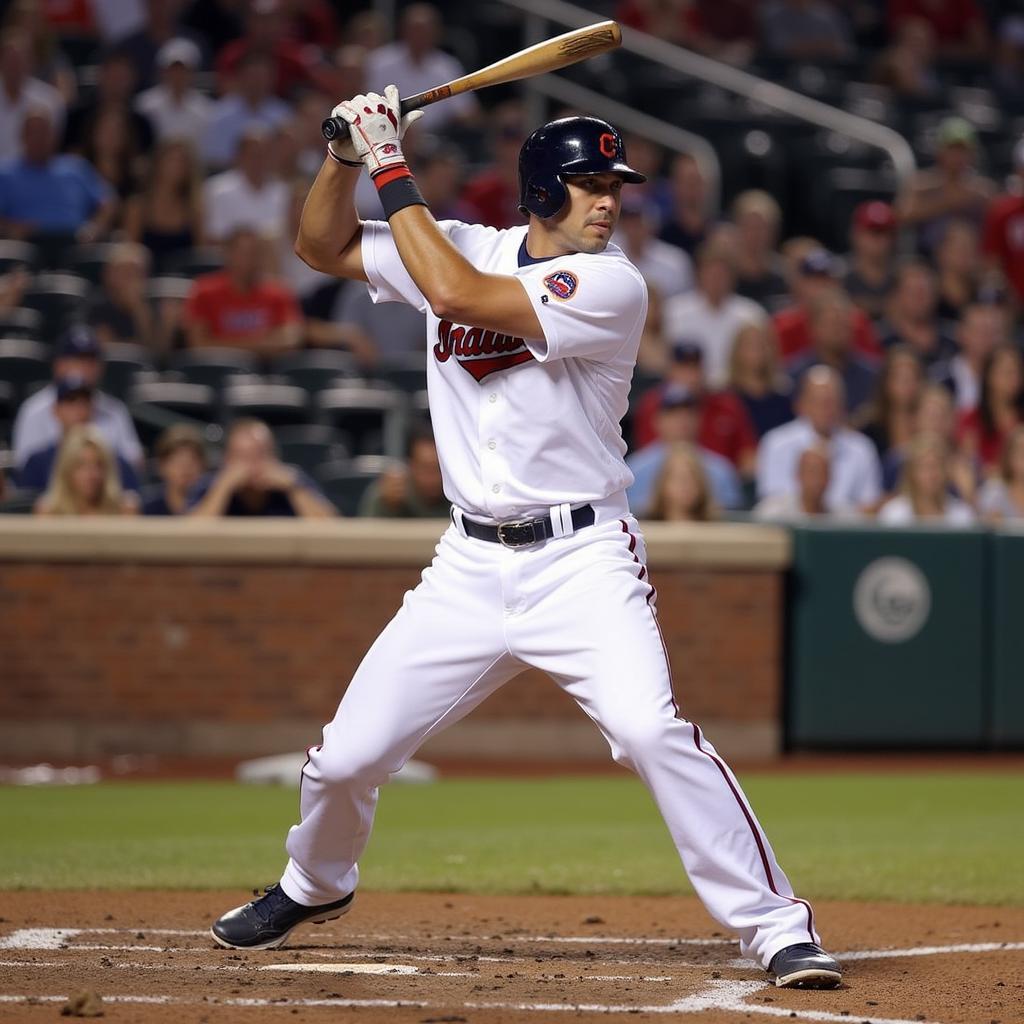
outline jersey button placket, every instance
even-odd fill
[[[499,453],[498,436],[499,418],[501,414],[501,401],[500,388],[495,384],[481,403],[478,423],[479,453],[481,477],[485,495],[490,499],[489,506],[496,517],[501,518],[494,503],[503,492],[509,470]]]

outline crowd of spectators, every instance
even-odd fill
[[[319,0],[130,0],[117,4],[11,0],[0,14],[0,235],[24,249],[0,252],[0,318],[26,304],[56,270],[86,282],[63,323],[46,317],[37,340],[52,347],[47,382],[15,382],[4,491],[28,492],[44,514],[334,515],[339,511],[331,480],[359,476],[348,514],[408,517],[446,515],[440,470],[417,382],[427,359],[423,314],[403,304],[372,304],[365,288],[311,271],[291,250],[304,198],[324,156],[318,125],[340,96],[395,81],[404,96],[459,76],[463,67],[443,43],[439,10],[421,2],[401,7],[393,37],[378,15]],[[650,306],[624,429],[632,472],[631,505],[641,517],[697,520],[751,513],[758,518],[970,522],[1024,517],[1024,368],[1020,313],[1024,305],[1024,138],[1012,152],[1013,175],[999,181],[989,173],[982,140],[970,120],[949,114],[935,127],[932,157],[890,200],[866,199],[852,211],[842,252],[809,235],[787,236],[788,212],[767,189],[742,188],[716,209],[700,160],[629,134],[629,158],[650,180],[626,190],[615,238],[649,283]],[[869,47],[873,82],[910,102],[940,91],[940,60],[986,61],[993,91],[1009,110],[1024,112],[1024,17],[979,0],[859,3],[819,0],[625,0],[609,7],[626,24],[742,67],[759,54],[790,62],[844,60]],[[398,387],[411,414],[400,430],[357,441],[318,422],[316,442],[254,414],[229,417],[220,391],[216,408],[226,431],[217,438],[195,416],[138,438],[132,387],[152,380],[191,381],[186,365],[225,373],[216,388],[252,383],[301,384],[305,378],[276,376],[278,368],[301,354],[309,367],[338,366],[337,384]],[[521,103],[502,92],[486,111],[471,93],[432,107],[407,140],[410,159],[434,215],[509,227],[520,223],[515,160],[528,126]],[[141,352],[138,376],[115,384],[104,366]],[[356,194],[362,216],[380,216],[373,187],[363,180]],[[290,457],[301,450],[320,452],[322,464]]]

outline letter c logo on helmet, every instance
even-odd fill
[[[593,117],[573,116],[550,122],[535,130],[524,142],[519,156],[520,212],[544,218],[554,216],[562,209],[568,196],[564,178],[571,175],[614,173],[619,174],[624,182],[641,183],[647,179],[628,165],[621,137],[613,126],[602,120]]]

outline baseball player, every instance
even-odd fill
[[[678,713],[646,564],[644,543],[624,496],[631,479],[620,430],[647,305],[645,281],[611,239],[619,214],[622,187],[645,179],[629,167],[618,130],[594,117],[569,117],[541,126],[524,142],[519,161],[521,207],[530,224],[506,230],[433,219],[402,156],[401,137],[418,112],[401,117],[397,88],[358,96],[333,109],[350,126],[349,137],[334,139],[302,212],[296,250],[314,269],[367,283],[372,300],[407,302],[427,314],[429,403],[452,520],[419,584],[371,647],[302,772],[301,822],[289,831],[289,860],[280,882],[215,922],[211,934],[221,946],[244,949],[276,948],[298,924],[335,919],[350,910],[358,880],[357,863],[370,834],[379,788],[430,736],[459,720],[528,665],[543,670],[570,694],[606,737],[615,760],[633,769],[651,790],[697,893],[715,920],[739,935],[742,952],[764,965],[779,986],[833,987],[841,981],[840,965],[820,947],[810,904],[796,897],[734,776],[698,727]],[[359,171],[366,165],[386,216],[382,222],[359,222],[352,200]]]

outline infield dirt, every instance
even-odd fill
[[[351,915],[334,923],[297,930],[282,950],[244,954],[216,948],[205,931],[216,915],[248,898],[246,892],[3,892],[0,925],[0,1020],[14,1024],[57,1020],[69,996],[92,992],[102,997],[104,1020],[142,1024],[316,1021],[404,1024],[595,1021],[627,1013],[631,1019],[691,1019],[706,1024],[728,1024],[774,1018],[798,1020],[1024,1024],[1024,908],[819,902],[816,909],[825,944],[845,962],[845,981],[837,991],[812,992],[774,989],[693,899],[362,893]]]

